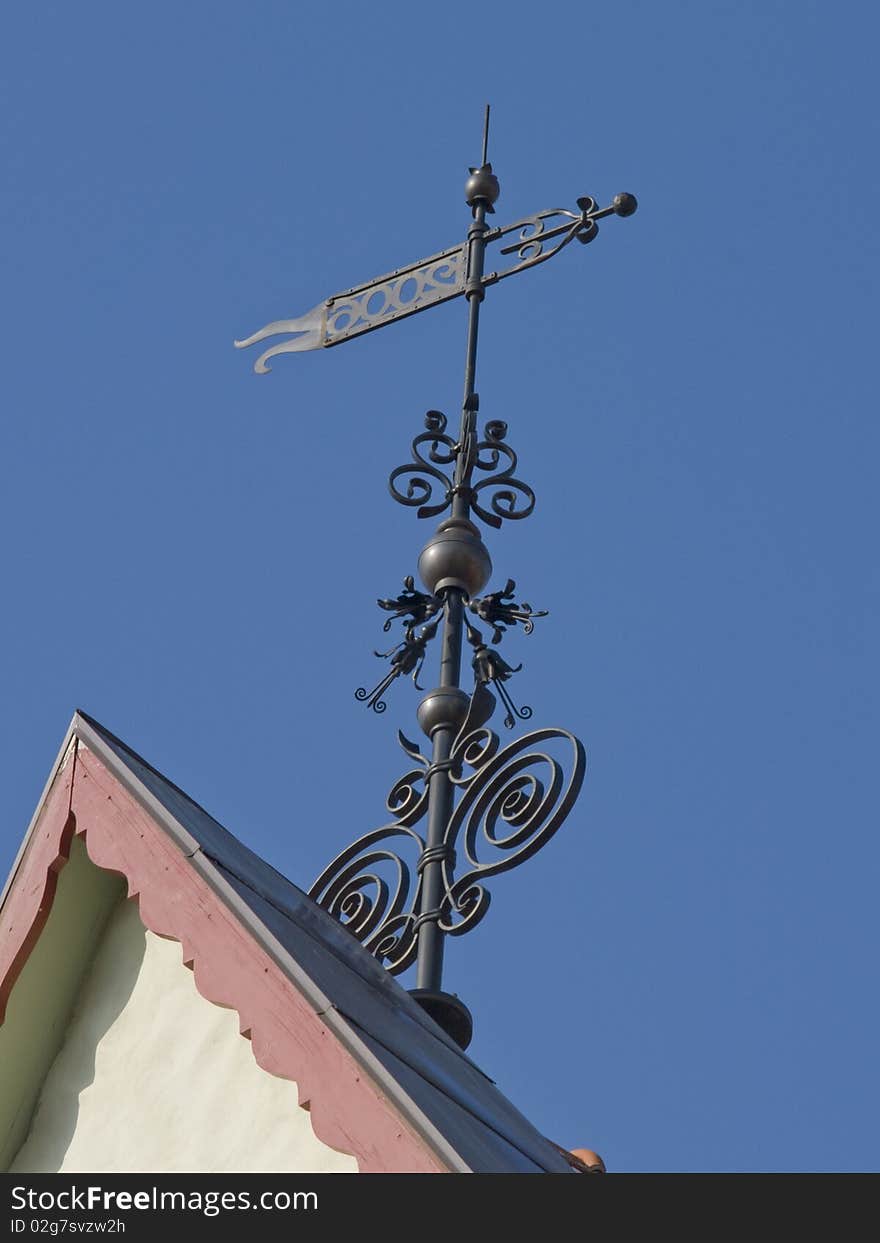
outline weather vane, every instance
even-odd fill
[[[549,260],[574,240],[592,242],[602,217],[633,215],[638,204],[632,194],[618,194],[606,209],[587,196],[577,199],[578,212],[551,208],[501,228],[485,223],[501,191],[488,159],[489,110],[486,106],[481,166],[471,168],[464,194],[473,216],[466,239],[442,252],[335,295],[298,318],[275,321],[235,345],[241,348],[284,335],[257,358],[254,371],[266,373],[270,357],[333,346],[462,295],[469,306],[462,415],[457,439],[448,433],[446,415],[431,409],[412,445],[412,460],[392,471],[388,482],[392,497],[426,519],[449,513],[419,554],[418,570],[424,591],[407,575],[400,595],[376,602],[388,614],[383,630],[402,624],[397,643],[377,655],[390,665],[373,689],[358,688],[355,696],[379,714],[387,709],[384,696],[398,678],[411,676],[416,686],[432,641],[440,630],[439,684],[422,697],[416,719],[431,745],[430,758],[400,731],[397,740],[414,765],[394,784],[385,803],[393,821],[364,835],[338,855],[315,881],[309,895],[338,918],[394,975],[417,963],[415,998],[463,1048],[471,1041],[472,1019],[464,1003],[441,988],[445,937],[470,931],[485,915],[491,897],[483,882],[527,860],[549,840],[567,817],[581,789],[585,765],[584,747],[572,734],[557,728],[537,729],[503,746],[487,724],[497,706],[490,683],[503,703],[507,728],[533,716],[530,706],[517,707],[506,683],[522,666],[510,666],[496,649],[508,629],[532,633],[535,618],[547,615],[516,599],[516,583],[510,578],[502,589],[483,594],[493,568],[475,518],[494,528],[529,516],[536,501],[531,488],[516,476],[517,456],[507,442],[507,422],[492,418],[478,431],[479,400],[475,383],[480,306],[490,285]],[[487,249],[516,233],[516,237],[497,251],[509,266],[485,272]],[[473,690],[460,688],[464,641],[472,648]]]

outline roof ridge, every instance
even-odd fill
[[[120,747],[151,772],[172,788],[196,808],[211,819],[226,832],[230,832],[215,816],[199,803],[181,787],[118,736],[108,729],[100,722],[80,708],[75,708],[75,716],[83,720],[93,729]]]

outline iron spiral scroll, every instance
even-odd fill
[[[427,814],[429,783],[435,767],[400,733],[400,745],[417,764],[394,784],[385,803],[395,820],[368,833],[342,851],[317,878],[308,895],[335,917],[394,975],[404,972],[417,958],[420,929],[428,922],[435,922],[443,933],[459,936],[477,926],[488,910],[491,896],[484,883],[490,877],[515,868],[538,852],[563,824],[578,797],[585,771],[585,751],[577,737],[560,728],[543,728],[521,736],[500,749],[498,735],[483,726],[458,739],[445,766],[461,796],[448,822],[442,843],[430,849],[414,827]],[[442,899],[435,910],[421,910],[424,867],[438,861],[442,869]],[[456,876],[459,858],[465,869]]]
[[[470,508],[481,520],[494,529],[500,528],[503,520],[521,520],[531,515],[537,502],[531,486],[514,476],[518,462],[517,454],[506,442],[507,424],[500,420],[490,420],[486,425],[483,439],[472,438],[465,446],[447,434],[447,418],[441,411],[430,410],[425,416],[426,431],[415,437],[411,445],[412,461],[396,467],[388,478],[389,491],[394,500],[407,507],[416,508],[418,518],[436,517],[451,508],[457,492],[466,498]],[[456,485],[453,476],[456,465],[467,482]],[[483,472],[487,477],[472,481],[473,471]],[[449,473],[440,467],[453,468]]]

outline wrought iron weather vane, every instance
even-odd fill
[[[487,156],[489,110],[487,106],[481,166],[471,169],[464,193],[473,218],[464,241],[437,254],[335,295],[299,318],[275,321],[235,345],[241,348],[286,334],[257,358],[254,370],[265,374],[272,356],[333,346],[461,295],[469,307],[462,415],[457,439],[449,434],[445,415],[429,410],[423,431],[412,441],[412,461],[393,470],[388,483],[393,498],[426,519],[448,513],[420,554],[418,568],[424,591],[408,575],[401,595],[376,602],[389,614],[383,630],[402,622],[402,638],[380,656],[391,664],[373,690],[358,689],[355,696],[378,713],[386,711],[384,696],[398,677],[412,676],[416,686],[432,640],[441,631],[438,686],[422,698],[416,717],[431,746],[430,758],[399,731],[398,740],[414,766],[394,785],[385,803],[393,821],[361,837],[334,859],[314,883],[309,895],[337,917],[395,975],[417,962],[416,1000],[465,1048],[471,1038],[472,1020],[463,1002],[441,988],[445,936],[466,933],[484,917],[491,897],[483,881],[524,861],[544,845],[565,820],[579,793],[585,768],[584,746],[571,734],[555,727],[536,730],[503,746],[487,724],[497,705],[490,683],[503,703],[507,728],[532,716],[531,707],[517,707],[506,683],[522,666],[510,666],[471,619],[491,628],[491,643],[498,645],[507,630],[519,626],[529,635],[535,618],[547,615],[515,600],[516,583],[509,579],[504,588],[481,596],[493,570],[475,518],[492,527],[529,516],[536,502],[531,487],[516,477],[517,456],[507,442],[507,423],[493,418],[478,433],[475,379],[480,308],[489,285],[548,260],[574,240],[592,242],[603,216],[631,216],[638,206],[632,194],[618,194],[606,209],[587,196],[577,199],[578,212],[552,208],[498,229],[485,223],[501,191]],[[463,641],[472,647],[473,691],[460,688]],[[514,234],[516,238],[498,250],[509,266],[485,272],[488,248]]]

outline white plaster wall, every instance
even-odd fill
[[[71,842],[69,860],[62,869],[47,922],[14,985],[0,1029],[0,1171],[6,1171],[27,1136],[45,1077],[65,1038],[74,1005],[108,921],[126,891],[120,876],[97,868],[89,858],[81,839]]]
[[[10,1169],[18,1172],[357,1172],[356,1158],[336,1152],[314,1137],[308,1112],[298,1106],[296,1085],[269,1075],[256,1065],[248,1040],[239,1035],[237,1014],[209,1003],[197,992],[192,974],[182,963],[180,944],[157,937],[141,925],[135,901],[123,901],[111,916],[78,999],[65,1039],[46,1077],[28,1135]]]

